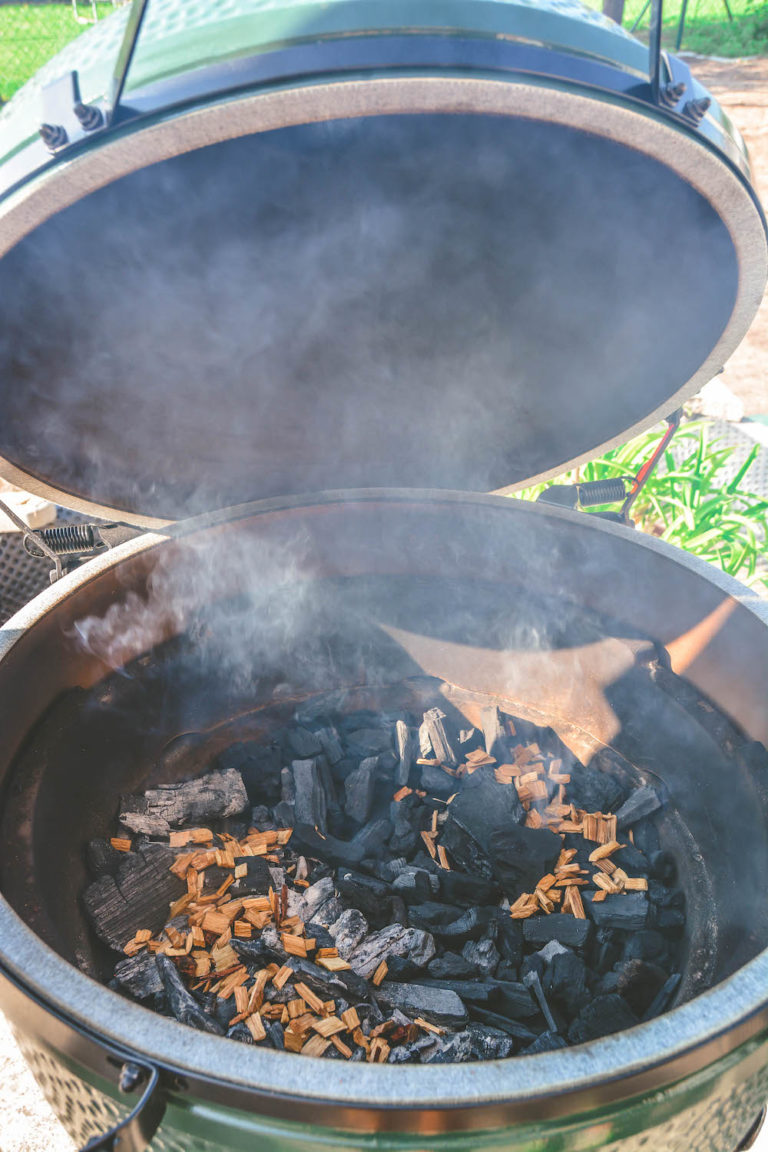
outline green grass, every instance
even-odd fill
[[[726,471],[735,449],[721,446],[712,438],[708,421],[696,421],[686,425],[675,435],[674,444],[683,448],[682,458],[677,460],[669,449],[634,505],[631,515],[638,528],[663,539],[712,563],[764,595],[768,595],[768,579],[765,568],[766,542],[768,535],[768,502],[744,486],[750,468],[759,450],[756,444],[732,477],[726,478]],[[663,429],[645,434],[550,483],[564,484],[635,475],[651,455],[663,433]],[[518,494],[523,499],[534,500],[549,484],[542,484]]]
[[[36,71],[69,42],[91,25],[81,24],[75,18],[71,3],[44,4],[2,4],[0,6],[0,100],[6,100],[33,75]],[[113,12],[113,4],[101,2],[96,5],[99,18]],[[91,17],[91,5],[79,3],[79,15]]]
[[[736,56],[768,54],[768,4],[763,0],[729,0],[733,21],[729,20],[723,0],[689,0],[682,49],[715,56]],[[664,46],[674,50],[682,0],[666,0],[664,7]],[[626,0],[623,25],[629,32],[644,8],[644,0]],[[646,12],[635,33],[643,39],[647,35],[650,12]],[[585,0],[589,7],[602,10],[601,0]]]

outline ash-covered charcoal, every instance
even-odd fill
[[[616,780],[609,751],[582,766],[550,729],[507,717],[493,704],[482,711],[482,731],[448,721],[442,696],[419,695],[418,711],[345,711],[346,701],[366,699],[359,690],[316,698],[266,742],[244,741],[220,753],[210,775],[123,801],[116,835],[88,845],[85,856],[96,879],[83,895],[97,935],[122,952],[109,986],[200,1029],[264,1047],[343,1060],[400,1063],[445,1063],[533,1054],[607,1034],[667,1010],[677,991],[685,905],[672,856],[661,850],[654,822],[664,793]],[[238,812],[228,812],[221,781],[232,781]],[[165,842],[128,838],[129,823]]]
[[[241,774],[235,769],[227,769],[209,773],[197,779],[180,784],[164,785],[146,792],[142,796],[123,797],[119,817],[120,822],[132,831],[152,836],[165,836],[173,828],[194,824],[241,813],[249,807],[249,800]]]
[[[126,853],[116,875],[104,877],[88,886],[83,894],[83,903],[87,914],[97,936],[115,950],[122,951],[137,931],[148,929],[151,935],[160,931],[168,918],[168,906],[185,892],[185,885],[169,870],[174,858],[173,852],[160,844],[149,844],[136,852]]]

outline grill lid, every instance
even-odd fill
[[[209,98],[109,130],[25,182],[0,205],[0,412],[0,470],[6,477],[74,507],[149,525],[272,495],[378,486],[494,490],[548,477],[657,421],[713,376],[742,337],[759,302],[765,277],[764,226],[746,177],[704,135],[639,100],[556,80],[466,66],[459,75],[463,40],[454,40],[452,65],[415,73],[383,69]],[[317,42],[330,71],[337,42]]]

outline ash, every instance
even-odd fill
[[[442,711],[440,693],[422,715],[346,709],[344,691],[313,698],[268,742],[241,742],[228,747],[201,777],[122,799],[116,835],[87,845],[93,879],[83,898],[95,934],[120,955],[109,986],[188,1026],[244,1042],[311,1056],[383,1063],[440,1063],[507,1058],[586,1042],[652,1018],[670,1006],[680,983],[679,960],[685,913],[672,856],[661,849],[654,821],[666,798],[645,782],[633,787],[577,760],[551,732],[487,705],[479,728],[462,728]]]

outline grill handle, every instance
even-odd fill
[[[146,1152],[162,1120],[166,1106],[165,1096],[160,1087],[159,1069],[151,1065],[128,1061],[121,1066],[119,1086],[121,1092],[129,1094],[134,1092],[143,1084],[142,1094],[135,1107],[125,1118],[103,1135],[92,1138],[80,1152]]]

